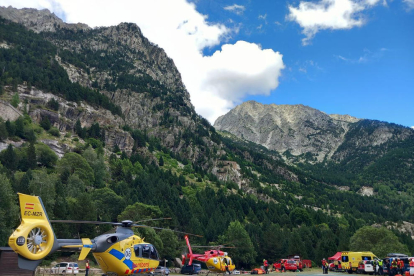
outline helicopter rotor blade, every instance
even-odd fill
[[[163,220],[170,220],[173,218],[157,218],[155,219],[148,219],[132,222],[135,224],[148,221],[152,221]]]
[[[93,221],[88,221],[70,220],[50,220],[50,222],[55,223],[68,223],[85,224],[102,224],[120,226],[122,225],[122,223],[116,222],[111,222]]]
[[[216,250],[214,249],[229,248],[238,248],[234,246],[215,245],[211,245],[213,246],[192,246],[192,248],[210,248]]]
[[[159,230],[167,230],[182,234],[187,235],[189,235],[199,237],[203,237],[203,236],[195,234],[187,233],[188,232],[183,232],[179,231],[166,228],[156,227],[148,226],[146,225],[132,224],[131,227],[136,227],[147,228],[151,228]]]

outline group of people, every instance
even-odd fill
[[[403,260],[399,258],[394,258],[390,264],[389,260],[386,260],[386,264],[385,264],[387,268],[389,276],[396,275],[404,275],[404,271],[405,265]],[[414,275],[414,258],[411,258],[409,262],[410,271],[409,269],[409,271],[410,275]]]
[[[404,272],[405,268],[405,264],[403,259],[398,258],[394,258],[392,259],[386,259],[384,264],[383,260],[379,259],[374,259],[372,262],[373,267],[374,275],[384,275],[384,267],[386,267],[389,276],[394,276],[398,275],[405,276]],[[322,264],[323,274],[328,274],[329,268],[329,263],[324,259],[322,260]],[[412,259],[409,259],[409,268],[410,266],[409,275],[414,276],[414,258],[410,258]]]

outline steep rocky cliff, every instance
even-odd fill
[[[122,23],[117,26],[105,27],[92,29],[83,24],[67,24],[47,10],[21,9],[0,7],[0,16],[24,26],[39,33],[46,39],[57,47],[56,54],[53,58],[66,72],[71,82],[76,83],[105,95],[122,110],[122,116],[104,114],[103,110],[91,112],[95,107],[82,103],[72,103],[76,108],[58,111],[68,123],[63,123],[61,119],[50,118],[52,122],[60,121],[57,125],[60,129],[68,129],[73,126],[77,119],[81,120],[83,126],[89,126],[96,122],[112,130],[112,140],[126,140],[120,144],[122,150],[130,151],[132,147],[121,128],[127,126],[131,129],[143,130],[148,136],[158,138],[161,144],[184,158],[208,168],[209,158],[216,153],[205,148],[219,148],[218,144],[211,139],[214,131],[205,120],[197,115],[190,101],[190,96],[182,82],[180,74],[172,61],[161,48],[146,39],[136,24]],[[47,112],[39,110],[30,113],[37,118],[44,116]],[[48,91],[33,87],[37,95],[50,93]],[[2,43],[9,48],[14,46],[6,41]],[[27,98],[26,94],[34,93],[25,91],[21,96]],[[65,103],[62,108],[69,105]]]

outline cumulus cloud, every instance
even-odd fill
[[[242,100],[244,96],[251,94],[262,94],[267,95],[278,86],[278,79],[284,66],[282,59],[282,55],[269,49],[262,49],[256,44],[240,41],[234,44],[221,45],[236,31],[221,24],[208,22],[208,16],[197,12],[195,3],[190,3],[185,0],[123,0],[115,2],[111,0],[3,0],[4,5],[10,5],[20,8],[24,7],[47,8],[56,13],[60,13],[69,23],[83,22],[92,27],[116,25],[122,22],[134,22],[140,27],[143,33],[149,40],[163,48],[172,59],[180,72],[184,83],[191,96],[191,100],[195,107],[197,112],[212,122],[219,116],[227,112]],[[221,50],[216,52],[211,56],[204,56],[203,50],[207,48],[222,45]],[[233,8],[240,10],[242,6]]]
[[[287,20],[297,22],[303,29],[302,33],[306,36],[302,41],[304,45],[309,44],[310,40],[315,36],[318,31],[329,29],[333,30],[344,29],[349,29],[362,26],[365,22],[362,12],[367,9],[377,4],[381,0],[321,0],[318,2],[300,2],[299,7],[289,6],[289,13],[286,17]]]
[[[235,13],[239,15],[243,14],[244,10],[245,12],[245,7],[241,5],[234,4],[234,5],[224,7],[224,10],[227,10]]]
[[[243,41],[239,41],[233,45],[231,44],[226,44],[221,47],[221,51],[216,51],[212,56],[204,57],[204,64],[206,67],[206,76],[201,84],[202,88],[212,92],[214,94],[220,94],[227,98],[232,98],[237,101],[242,99],[247,95],[269,95],[271,90],[275,89],[278,85],[278,79],[284,66],[281,54],[270,49],[263,50],[259,45]]]

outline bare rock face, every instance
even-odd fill
[[[0,117],[4,119],[5,121],[9,120],[11,121],[15,121],[18,117],[22,116],[22,113],[11,105],[11,104],[2,100],[0,100]]]
[[[95,123],[99,123],[100,126],[105,129],[105,144],[110,148],[118,145],[120,149],[126,152],[131,152],[134,144],[134,140],[129,133],[118,128],[125,123],[119,116],[115,116],[107,110],[102,108],[96,108],[83,103],[78,104],[64,100],[64,99],[50,93],[46,93],[33,87],[29,89],[25,86],[18,86],[18,91],[20,99],[29,103],[26,107],[31,118],[39,124],[46,116],[53,126],[57,128],[62,132],[72,132],[75,124],[78,119],[80,120],[82,127],[89,127]],[[50,141],[43,142],[48,145],[60,156],[65,149],[62,146]],[[53,111],[46,108],[48,101],[53,98],[59,102],[59,111]]]
[[[13,22],[18,23],[24,25],[28,28],[38,33],[45,31],[49,31],[53,32],[60,28],[64,28],[74,30],[86,30],[91,28],[84,24],[71,24],[65,23],[53,13],[46,9],[42,10],[31,9],[31,8],[16,9],[10,6],[8,7],[0,7],[0,16]]]
[[[320,111],[303,105],[264,105],[251,100],[238,106],[225,115],[218,118],[214,124],[216,129],[229,132],[239,137],[262,145],[272,150],[297,156],[302,154],[311,153],[315,160],[321,161],[326,157],[331,156],[342,142],[345,134],[349,127],[349,123],[345,121],[339,121]]]
[[[281,153],[286,160],[305,161],[312,163],[328,160],[340,161],[358,158],[360,154],[380,156],[384,154],[385,150],[378,150],[379,147],[387,148],[406,140],[414,138],[414,133],[411,129],[384,122],[369,120],[363,120],[347,115],[328,115],[318,110],[302,105],[264,105],[250,100],[238,106],[226,114],[218,118],[214,124],[216,129],[229,132],[239,137],[264,146],[271,150]]]

